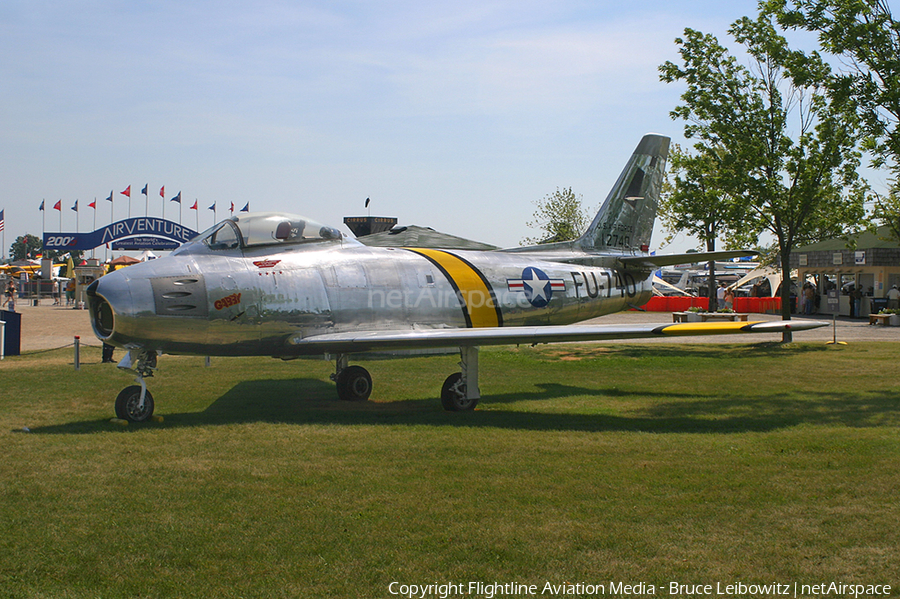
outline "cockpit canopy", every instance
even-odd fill
[[[286,245],[301,244],[319,241],[339,239],[343,236],[338,230],[301,216],[282,213],[260,212],[230,218],[217,224],[200,234],[197,239],[213,249],[232,249],[268,245]]]

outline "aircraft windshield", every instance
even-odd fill
[[[323,225],[302,216],[280,213],[252,213],[247,215],[234,217],[217,225],[202,235],[207,244],[214,249],[237,247],[239,238],[241,246],[246,247],[264,245],[299,244],[325,240],[339,239],[343,236],[337,229]]]

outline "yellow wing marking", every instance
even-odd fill
[[[686,335],[698,335],[729,331],[734,332],[738,332],[758,322],[716,322],[694,323],[679,323],[665,326],[659,332],[665,335],[679,336]]]

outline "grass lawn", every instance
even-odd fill
[[[162,356],[158,376],[148,381],[163,422],[123,427],[110,423],[115,395],[132,379],[100,361],[99,350],[83,349],[81,371],[73,370],[71,349],[5,359],[0,370],[0,595],[15,598],[214,597],[392,597],[390,584],[464,583],[591,584],[646,583],[666,597],[671,583],[889,584],[900,588],[900,363],[896,344],[861,343],[838,347],[798,343],[723,345],[572,345],[490,349],[481,351],[482,404],[473,413],[445,413],[436,397],[443,379],[456,369],[457,355],[365,362],[376,384],[372,399],[362,405],[337,401],[329,362],[217,357],[207,369],[202,358]]]

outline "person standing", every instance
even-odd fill
[[[70,305],[70,303],[74,303],[74,296],[76,288],[75,280],[70,278],[65,288],[66,300],[66,306]]]
[[[857,286],[850,293],[852,312],[851,317],[859,318],[861,315],[861,301],[863,296],[861,287]]]
[[[716,309],[720,308],[724,306],[725,294],[725,283],[720,283],[716,293]]]
[[[815,312],[815,297],[816,293],[813,285],[809,283],[805,284],[803,292],[804,296],[804,314],[811,315]]]
[[[14,281],[10,280],[8,285],[6,289],[6,297],[3,303],[3,307],[6,307],[8,311],[15,312],[16,298],[17,294],[17,290]]]
[[[900,309],[900,292],[897,285],[893,285],[887,294],[888,304],[888,308],[893,309]]]
[[[724,293],[724,306],[726,310],[733,310],[734,302],[734,297],[735,299],[734,292],[730,289],[726,289]]]

